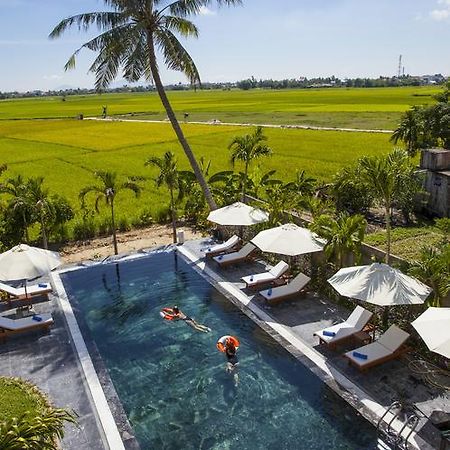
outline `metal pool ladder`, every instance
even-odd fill
[[[379,449],[409,450],[408,441],[411,435],[415,430],[419,421],[418,415],[413,410],[404,422],[402,427],[397,433],[392,425],[395,420],[398,419],[403,408],[401,403],[395,400],[389,407],[380,418],[377,424],[377,433],[379,440]],[[392,413],[392,418],[384,424],[384,420],[389,413]],[[409,431],[405,437],[402,436],[403,432],[409,428]]]

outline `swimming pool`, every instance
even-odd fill
[[[183,257],[172,251],[155,253],[142,258],[111,264],[103,264],[62,274],[61,277],[71,302],[87,327],[86,338],[94,340],[142,449],[326,449],[373,449],[376,445],[375,430],[310,371],[295,359],[192,269]],[[225,334],[234,334],[241,340],[239,382],[236,388],[231,376],[225,372],[225,358],[215,347],[216,339]],[[159,314],[160,308],[177,304],[187,313],[214,330],[208,334],[196,332],[185,323],[164,321]]]

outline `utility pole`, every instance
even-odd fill
[[[401,53],[399,57],[398,68],[398,73],[397,77],[400,78],[402,74],[402,57]]]

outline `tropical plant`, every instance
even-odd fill
[[[245,202],[245,198],[249,167],[252,161],[261,157],[271,155],[272,151],[270,147],[264,143],[268,139],[263,133],[263,127],[258,126],[252,134],[247,134],[243,136],[237,136],[233,138],[228,147],[231,151],[231,161],[234,167],[235,162],[239,160],[244,163],[244,173],[242,185],[242,201]]]
[[[365,183],[372,192],[374,198],[384,209],[386,228],[386,262],[388,265],[390,260],[391,240],[391,211],[397,197],[410,176],[411,171],[410,169],[411,163],[406,152],[402,150],[396,149],[386,156],[378,157],[363,157],[358,162],[358,171],[361,181]]]
[[[174,153],[167,151],[162,158],[158,157],[149,157],[145,163],[146,166],[151,165],[155,166],[159,169],[159,173],[155,180],[156,186],[160,187],[164,185],[168,188],[170,195],[170,209],[172,222],[173,236],[173,242],[177,243],[176,222],[176,210],[174,192],[177,188],[179,191],[179,197],[181,198],[183,194],[179,177],[179,173],[177,169],[177,160]]]
[[[31,221],[31,209],[28,194],[28,189],[27,184],[20,174],[15,177],[9,179],[4,183],[0,184],[0,193],[8,194],[10,197],[8,201],[8,207],[19,214],[23,222],[19,225],[25,237],[25,242],[29,243],[30,239],[29,238],[28,227]]]
[[[423,144],[424,125],[422,109],[419,107],[414,107],[404,113],[402,117],[399,125],[394,131],[390,139],[395,144],[402,140],[406,145],[407,152],[411,156],[415,156],[418,150]]]
[[[44,177],[38,177],[34,178],[30,178],[27,183],[26,188],[29,205],[32,211],[36,216],[40,224],[40,229],[42,238],[43,248],[48,249],[48,232],[47,234],[48,223],[52,220],[53,214],[53,206],[49,196],[49,190],[43,186],[44,181]]]
[[[328,259],[333,259],[338,268],[343,267],[347,254],[352,253],[359,261],[361,257],[361,245],[363,241],[367,223],[363,216],[359,215],[350,216],[344,213],[340,213],[336,218],[329,215],[321,215],[315,219],[309,228],[314,232],[327,241],[324,251]]]
[[[433,289],[432,296],[428,302],[433,306],[441,307],[441,302],[447,295],[450,290],[450,244],[447,243],[439,249],[428,247],[423,250],[420,259],[412,264],[409,270],[409,274],[416,277]]]
[[[137,198],[140,195],[141,189],[137,183],[129,179],[123,183],[119,183],[117,179],[117,173],[106,171],[98,171],[94,173],[95,177],[99,180],[100,184],[88,186],[82,189],[79,194],[79,197],[83,208],[84,206],[85,198],[87,194],[92,192],[96,195],[95,206],[97,213],[99,212],[99,205],[102,200],[110,207],[111,217],[111,228],[113,235],[114,254],[118,254],[115,218],[114,202],[117,194],[122,190],[131,190]]]
[[[156,49],[162,54],[166,67],[184,73],[192,84],[200,83],[200,76],[193,60],[176,36],[178,34],[184,38],[198,36],[198,28],[187,18],[201,12],[203,8],[213,3],[220,5],[240,5],[241,0],[179,0],[172,1],[162,0],[104,0],[105,5],[112,8],[112,11],[79,14],[62,20],[50,34],[50,38],[57,38],[74,25],[85,31],[95,25],[101,30],[101,34],[90,40],[75,51],[66,64],[65,69],[74,68],[77,54],[85,48],[99,53],[89,70],[96,74],[96,88],[100,89],[108,86],[116,76],[122,66],[125,80],[132,82],[138,81],[143,76],[154,83],[164,108],[181,145],[201,186],[210,209],[215,209],[216,205],[194,155],[186,139],[166,94],[160,75],[156,54]]]
[[[74,218],[74,212],[71,206],[65,197],[56,194],[51,195],[49,200],[51,205],[52,215],[51,220],[48,224],[49,234],[55,236],[57,240],[61,242],[67,238],[67,234],[66,223]]]
[[[269,213],[269,221],[261,225],[267,228],[278,226],[288,221],[290,215],[295,206],[296,206],[295,197],[292,193],[286,190],[281,185],[275,185],[268,188],[266,192],[266,200],[263,209]]]
[[[261,191],[266,191],[271,187],[278,185],[280,186],[284,183],[281,180],[273,178],[277,170],[271,170],[267,172],[263,172],[259,166],[250,173],[247,181],[249,189],[251,193],[254,197],[259,198]]]
[[[60,447],[57,441],[64,437],[64,426],[66,422],[76,424],[76,415],[63,409],[50,408],[46,413],[39,415],[35,415],[29,412],[18,418],[13,418],[0,423],[0,448],[3,450],[58,450]]]
[[[309,196],[313,194],[315,190],[317,179],[307,176],[305,171],[301,170],[296,172],[296,176],[295,180],[286,184],[285,188],[298,194],[302,196]]]

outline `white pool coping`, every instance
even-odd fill
[[[101,385],[76,319],[60,276],[61,271],[52,273],[52,283],[55,288],[60,306],[63,312],[68,325],[69,329],[90,393],[103,431],[104,439],[110,450],[125,450],[121,436]]]
[[[312,362],[316,367],[320,368],[323,373],[322,379],[324,382],[328,378],[334,380],[337,384],[359,400],[364,407],[374,415],[379,420],[386,411],[386,407],[380,404],[366,392],[359,387],[337,369],[331,370],[324,356],[306,344],[287,327],[278,322],[252,301],[253,297],[249,297],[232,283],[226,281],[216,272],[206,265],[205,261],[199,258],[184,246],[180,246],[176,249],[192,262],[197,268],[201,272],[214,281],[219,286],[231,295],[255,315],[269,327],[293,346]],[[410,446],[418,450],[431,449],[433,448],[415,432],[409,436],[408,442]],[[391,422],[391,426],[397,433],[402,430],[404,423],[397,419]],[[405,428],[402,433],[402,437],[406,438],[410,430],[409,428]],[[385,418],[385,422],[392,421],[393,415],[389,413]]]

